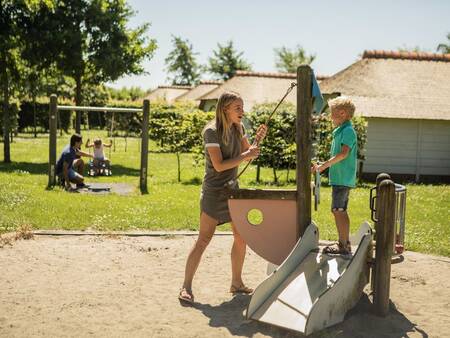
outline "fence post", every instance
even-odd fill
[[[140,179],[140,189],[142,194],[148,193],[147,182],[148,157],[148,145],[149,119],[150,103],[147,99],[143,101],[143,115],[141,143],[141,156]]]
[[[48,189],[55,185],[56,181],[56,175],[55,171],[56,161],[57,132],[57,97],[54,93],[50,97],[49,120],[49,155],[48,178]]]
[[[311,188],[310,184],[311,178],[311,124],[312,102],[312,83],[311,79],[312,73],[312,69],[306,65],[302,65],[297,68],[297,107],[296,130],[297,153],[296,154],[296,171],[297,193],[297,240],[302,236],[307,227],[311,222]]]
[[[391,261],[393,246],[392,246],[395,229],[395,185],[391,180],[385,179],[379,185],[379,194],[377,200],[377,219],[376,242],[376,253],[373,298],[376,315],[385,317],[389,311],[390,278],[391,276]]]

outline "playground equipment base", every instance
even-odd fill
[[[353,255],[345,257],[338,255],[328,255],[320,253],[318,244],[319,232],[316,224],[311,224],[285,260],[256,288],[246,311],[247,319],[252,319],[300,332],[307,335],[343,321],[348,310],[355,306],[361,296],[364,287],[368,282],[369,269],[367,262],[367,258],[372,239],[372,232],[368,223],[363,223],[358,231],[352,238],[352,243],[357,244],[352,247]]]

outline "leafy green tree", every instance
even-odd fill
[[[220,78],[224,80],[228,80],[236,74],[236,71],[240,70],[251,71],[251,65],[244,60],[242,56],[244,52],[239,52],[235,49],[231,40],[226,43],[222,45],[218,42],[218,50],[213,52],[214,56],[209,59],[209,66],[208,70],[212,73],[217,75]]]
[[[27,5],[25,1],[15,0],[2,0],[0,8],[0,79],[2,110],[2,126],[4,146],[4,163],[11,163],[10,148],[10,137],[11,119],[12,115],[10,101],[15,91],[18,90],[17,85],[20,81],[20,70],[21,64],[20,53],[23,47],[23,39],[21,38],[19,20],[21,13],[27,10]]]
[[[313,54],[307,55],[306,51],[299,44],[292,50],[286,47],[276,48],[274,50],[276,59],[275,64],[277,69],[282,72],[295,73],[300,65],[305,64],[311,64],[317,56]]]
[[[398,50],[400,52],[413,52],[415,53],[426,52],[428,51],[419,46],[411,47],[409,47],[405,45],[403,47],[399,47]]]
[[[53,34],[51,39],[41,39],[40,48],[49,45],[59,51],[55,56],[57,67],[63,74],[72,78],[75,83],[75,101],[77,105],[83,105],[83,84],[95,85],[109,81],[113,81],[124,75],[145,73],[141,62],[152,57],[156,47],[156,40],[145,37],[150,24],[145,24],[133,29],[127,28],[128,20],[134,13],[124,0],[67,0],[56,2],[55,7],[49,15],[53,26],[59,34]],[[80,132],[81,120],[81,115],[78,111],[76,121],[76,131]]]
[[[447,36],[447,43],[442,43],[438,45],[437,50],[437,51],[442,53],[445,54],[449,54],[450,52],[450,33],[448,33]]]
[[[172,85],[191,85],[199,81],[201,66],[197,62],[195,58],[196,53],[193,52],[193,46],[188,39],[184,40],[180,37],[172,36],[173,50],[169,54],[165,60],[168,72],[174,74],[172,80]]]

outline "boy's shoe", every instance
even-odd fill
[[[351,245],[349,241],[348,240],[346,244],[344,244],[339,241],[338,242],[331,246],[327,246],[321,251],[325,254],[337,255],[341,255],[346,256],[351,255]]]
[[[88,188],[89,186],[89,185],[82,183],[78,183],[80,184],[76,184],[77,189]]]

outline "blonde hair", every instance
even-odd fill
[[[207,124],[204,130],[206,130],[206,128],[215,124],[216,129],[219,137],[221,137],[224,144],[228,144],[230,137],[231,132],[231,128],[235,128],[242,135],[242,128],[236,126],[230,121],[228,115],[227,117],[226,111],[230,104],[236,100],[242,100],[241,96],[237,93],[232,91],[227,91],[222,93],[218,100],[216,108],[215,118],[216,119]]]
[[[94,139],[94,144],[97,145],[101,145],[102,144],[102,140],[101,139],[97,137],[98,138]]]
[[[329,104],[330,109],[337,109],[342,110],[348,114],[351,118],[354,116],[355,109],[355,105],[354,104],[349,97],[341,96],[336,98],[335,98],[328,101],[328,106]]]

